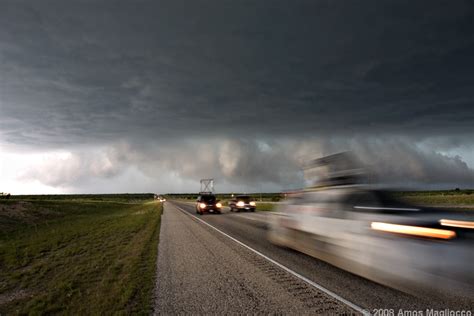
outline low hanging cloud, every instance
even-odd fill
[[[89,179],[94,178],[111,178],[123,172],[123,166],[118,160],[111,160],[113,157],[104,152],[91,151],[87,152],[55,152],[43,154],[33,163],[20,172],[17,180],[24,181],[29,181],[36,180],[46,185],[54,187],[72,187],[80,185]]]
[[[216,181],[219,192],[241,188],[245,191],[259,190],[263,187],[276,190],[296,188],[304,186],[301,169],[303,162],[308,159],[347,150],[351,150],[367,169],[380,182],[387,185],[418,187],[450,188],[454,185],[463,187],[474,186],[474,169],[458,156],[451,156],[424,148],[405,138],[379,138],[361,139],[352,139],[334,139],[330,142],[318,140],[289,140],[274,142],[236,139],[216,140],[205,143],[194,141],[155,147],[139,145],[122,142],[101,150],[82,151],[74,153],[46,155],[42,161],[24,171],[19,178],[23,181],[37,180],[47,185],[78,188],[95,179],[115,179],[132,169],[141,177],[150,181],[150,191],[167,191],[167,185],[162,180],[186,183],[181,191],[197,191],[199,179],[213,177]],[[110,192],[114,191],[113,181],[111,181]]]
[[[110,160],[126,165],[134,165],[145,174],[157,176],[164,172],[172,172],[182,179],[193,179],[197,181],[202,178],[214,178],[218,181],[230,184],[234,183],[239,185],[256,186],[262,184],[270,184],[283,186],[299,181],[297,160],[291,154],[291,150],[282,144],[268,144],[261,141],[236,139],[227,140],[199,141],[198,140],[158,146],[150,146],[122,144],[109,150]]]
[[[431,149],[426,149],[407,139],[391,138],[384,138],[382,139],[374,139],[370,141],[354,141],[350,147],[361,161],[363,161],[381,182],[415,186],[420,188],[433,186],[446,187],[456,185],[472,187],[474,184],[474,169],[467,164],[461,157],[456,155],[452,156],[441,153]]]
[[[348,150],[353,151],[382,182],[421,187],[473,186],[474,82],[474,37],[474,6],[468,2],[434,3],[430,1],[370,1],[363,4],[321,0],[273,1],[271,7],[262,2],[208,0],[206,5],[196,2],[181,3],[175,0],[129,2],[120,0],[108,3],[4,0],[0,5],[0,147],[18,147],[25,156],[41,154],[22,167],[15,181],[36,181],[71,192],[82,191],[196,191],[201,178],[215,177],[219,190],[274,190],[304,186],[300,168],[303,160]]]

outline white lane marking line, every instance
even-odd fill
[[[355,206],[352,208],[359,209],[377,210],[390,210],[407,211],[420,211],[420,209],[416,208],[401,208],[383,207],[378,207],[360,206]]]
[[[260,256],[274,264],[287,272],[300,279],[319,290],[325,293],[335,299],[347,305],[358,312],[364,315],[370,315],[370,313],[365,309],[343,298],[335,293],[316,283],[296,272],[265,255],[231,236],[201,219],[194,215],[186,211],[180,207],[174,204],[174,206],[187,215],[191,216],[197,220],[213,229],[237,243],[242,246]]]
[[[265,218],[258,218],[255,215],[256,218],[253,217],[248,215],[241,215],[243,214],[239,215],[235,214],[234,216],[242,218],[253,221],[261,222],[265,222]],[[258,216],[258,217],[262,217],[260,216]]]

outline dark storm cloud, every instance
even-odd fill
[[[469,187],[473,185],[474,171],[458,156],[451,156],[440,153],[427,147],[423,148],[414,144],[410,139],[389,137],[353,138],[344,137],[328,139],[307,139],[303,141],[261,141],[234,139],[230,140],[208,141],[201,143],[182,140],[170,145],[162,145],[148,146],[144,144],[122,142],[109,145],[105,150],[96,150],[85,152],[77,150],[67,154],[53,154],[45,157],[22,172],[21,179],[25,181],[36,180],[44,184],[56,187],[76,188],[86,188],[85,192],[91,192],[91,184],[97,183],[97,179],[108,179],[107,192],[112,192],[125,187],[116,180],[134,168],[147,175],[139,181],[151,181],[153,190],[170,191],[195,191],[199,186],[199,178],[215,177],[218,191],[248,191],[273,190],[301,188],[305,184],[302,177],[301,166],[306,159],[317,157],[344,150],[352,150],[374,180],[381,181],[386,185],[401,187],[444,188]],[[185,186],[178,186],[183,181],[187,182]],[[104,187],[100,185],[97,189],[103,191]]]
[[[87,1],[65,2],[5,1],[1,4],[0,29],[2,129],[7,141],[52,145],[75,141],[84,143],[123,137],[168,138],[177,135],[212,133],[209,123],[222,133],[233,134],[235,119],[250,134],[344,133],[343,129],[351,131],[438,134],[471,132],[474,121],[473,101],[474,67],[473,8],[468,2],[405,2],[367,2],[363,3],[322,1],[215,1],[107,2]]]
[[[474,8],[470,1],[377,1],[357,2],[300,0],[296,1],[6,1],[0,2],[0,134],[2,142],[34,148],[67,148],[92,145],[108,146],[119,141],[143,148],[177,145],[176,151],[154,152],[151,157],[165,161],[195,148],[206,139],[221,139],[223,149],[230,141],[242,153],[236,164],[243,170],[239,181],[266,181],[279,183],[288,177],[287,168],[295,168],[295,157],[281,152],[307,138],[317,136],[321,143],[356,135],[402,136],[409,140],[399,149],[404,152],[421,152],[414,143],[431,139],[444,139],[431,143],[435,146],[469,141],[474,129],[474,31]],[[258,139],[268,142],[281,138],[294,141],[291,145],[273,147],[268,151],[258,149]],[[187,163],[168,162],[183,176],[198,176]],[[427,155],[410,155],[425,166],[431,166]],[[206,160],[218,166],[223,153],[218,149],[214,156]],[[219,171],[227,177],[226,165],[236,157],[230,155]],[[370,137],[359,143],[361,147],[373,145],[377,141]],[[426,171],[422,180],[437,181]],[[142,158],[132,162],[147,168]],[[53,179],[50,183],[61,183],[61,179]],[[192,145],[182,142],[187,137]]]

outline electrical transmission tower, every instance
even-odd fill
[[[210,194],[214,193],[214,179],[201,179],[200,182],[201,187],[200,188],[200,193],[206,193]]]

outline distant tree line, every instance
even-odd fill
[[[233,196],[240,195],[247,195],[252,197],[254,200],[271,201],[277,202],[284,198],[284,193],[219,193],[215,194],[218,199],[223,200],[231,199]],[[199,194],[197,193],[169,193],[165,195],[172,199],[181,199],[196,200]]]

